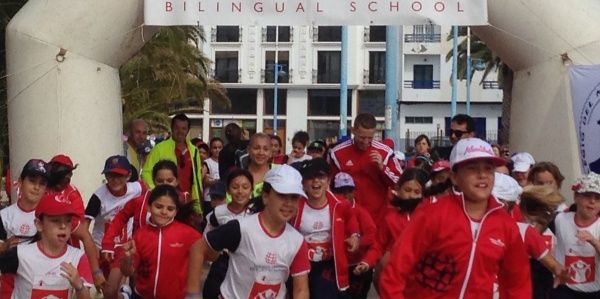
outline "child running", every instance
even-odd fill
[[[340,172],[335,175],[332,190],[339,198],[346,198],[356,216],[360,230],[360,240],[358,252],[348,253],[348,258],[350,278],[350,286],[348,292],[351,298],[360,299],[366,299],[368,295],[373,278],[373,269],[360,273],[354,273],[353,270],[358,265],[362,258],[375,241],[377,229],[373,220],[367,210],[357,205],[354,196],[355,184],[350,174],[344,172]]]
[[[207,217],[207,225],[204,231],[205,234],[224,224],[234,219],[242,219],[252,214],[249,208],[253,186],[253,178],[249,171],[241,169],[235,169],[228,175],[226,183],[227,189],[232,199],[229,204],[217,206]],[[212,263],[204,284],[203,295],[203,299],[218,299],[220,292],[220,286],[225,278],[228,269],[229,257],[228,253],[223,251],[217,260]]]
[[[87,258],[83,251],[67,244],[71,235],[72,217],[76,217],[77,213],[70,202],[61,201],[50,195],[44,195],[38,204],[35,211],[35,224],[37,233],[32,242],[23,243],[12,248],[0,255],[0,274],[11,273],[16,275],[12,298],[59,298],[64,299],[71,298],[84,299],[91,298],[89,289],[92,285],[92,276]]]
[[[188,269],[188,260],[191,246],[201,239],[202,235],[193,228],[178,221],[183,208],[192,209],[191,205],[184,207],[178,197],[178,191],[171,185],[158,185],[152,191],[148,199],[148,206],[149,216],[147,224],[139,229],[134,233],[133,240],[124,245],[125,257],[121,262],[121,270],[125,276],[134,275],[135,289],[132,298],[156,299],[183,299],[185,295],[185,285],[187,281]]]
[[[302,183],[307,197],[300,200],[296,216],[293,222],[295,227],[304,237],[309,249],[308,256],[311,263],[311,270],[309,274],[310,298],[341,298],[347,295],[347,290],[349,286],[349,268],[347,251],[351,253],[358,250],[360,236],[358,223],[350,205],[346,202],[340,200],[332,193],[328,191],[330,170],[329,164],[322,157],[304,161],[299,164],[300,171],[302,175]]]
[[[303,237],[287,222],[295,215],[300,196],[306,196],[300,183],[302,179],[299,172],[286,164],[272,169],[265,175],[262,196],[265,207],[263,211],[245,218],[232,220],[207,233],[201,241],[193,246],[190,258],[186,298],[201,298],[200,287],[204,257],[214,258],[220,251],[227,249],[229,253],[229,270],[220,288],[222,298],[271,298],[282,299],[289,295],[294,299],[309,299],[308,282],[308,273],[310,269],[306,244]],[[293,291],[288,295],[285,282],[291,274]]]
[[[19,177],[18,183],[17,202],[0,211],[0,254],[16,246],[20,243],[34,236],[37,231],[35,228],[35,209],[45,192],[48,179],[48,169],[47,165],[43,160],[37,159],[32,159],[26,163]],[[11,297],[14,286],[14,275],[10,274],[0,275],[0,299],[7,299]]]
[[[92,236],[98,250],[100,250],[103,236],[117,212],[128,202],[143,193],[144,188],[140,182],[128,182],[131,172],[131,166],[126,157],[118,155],[107,158],[105,162],[103,173],[107,182],[98,188],[91,197],[86,208],[85,215],[86,215],[85,228],[88,228],[92,220],[94,220],[94,226],[92,232]],[[104,296],[109,299],[118,298],[118,289],[124,276],[120,271],[118,261],[122,252],[117,252],[115,259],[113,261],[103,260],[101,268],[107,278],[106,285],[104,289]],[[127,228],[115,240],[116,243],[124,242],[131,234],[132,227]]]
[[[393,248],[390,259],[384,268],[380,284],[381,299],[424,298],[430,299],[445,298],[492,298],[494,282],[498,281],[500,298],[523,299],[530,299],[532,295],[528,259],[516,224],[504,210],[502,205],[491,193],[494,183],[495,167],[506,162],[502,159],[495,156],[489,143],[476,138],[466,138],[458,141],[452,150],[450,157],[453,181],[460,193],[456,192],[440,198],[437,203],[424,206],[416,211],[410,222]]]
[[[559,262],[563,263],[568,270],[569,278],[566,285],[560,286],[553,291],[551,298],[562,299],[577,299],[600,298],[600,222],[599,218],[600,208],[600,175],[592,172],[578,179],[572,187],[574,193],[575,211],[559,213],[555,220],[555,232],[557,240],[556,257]]]
[[[379,262],[378,270],[382,269],[387,262],[393,246],[404,230],[410,221],[413,212],[422,201],[422,193],[428,180],[427,173],[419,168],[410,168],[403,173],[392,191],[393,197],[391,203],[392,207],[386,212],[382,223],[377,232],[375,243],[367,252],[353,272],[356,274],[362,273],[371,269]],[[375,275],[375,285],[379,286],[379,278],[380,272]]]

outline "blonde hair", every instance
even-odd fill
[[[530,185],[523,188],[523,192],[520,198],[520,207],[524,215],[528,216],[535,219],[535,221],[542,225],[547,226],[554,216],[554,214],[559,205],[565,201],[561,194],[549,186],[532,186]]]

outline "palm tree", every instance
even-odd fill
[[[479,84],[483,83],[489,74],[493,71],[498,72],[497,81],[503,92],[501,127],[498,136],[498,143],[506,145],[509,141],[510,115],[511,110],[513,81],[514,74],[513,70],[500,59],[492,50],[488,48],[486,44],[475,35],[471,33],[471,57],[472,61],[478,61],[484,64],[482,79]],[[457,76],[459,80],[465,80],[467,71],[467,39],[463,38],[458,47],[458,63]],[[466,37],[467,31],[467,27],[459,27],[458,33],[459,37]],[[446,54],[446,61],[452,60],[452,49]],[[452,31],[447,40],[452,40],[453,36]],[[471,72],[472,77],[475,72]]]
[[[181,112],[202,112],[203,102],[206,96],[221,105],[230,105],[225,90],[218,82],[208,78],[210,60],[199,50],[199,43],[204,41],[203,31],[201,27],[191,26],[176,26],[174,27],[163,27],[139,52],[120,68],[123,103],[123,119],[125,124],[136,118],[142,118],[149,122],[152,129],[160,131],[168,129],[169,121],[169,115]]]

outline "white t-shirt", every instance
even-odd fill
[[[249,211],[245,210],[240,213],[235,213],[231,211],[228,204],[223,204],[215,207],[213,211],[207,215],[206,220],[207,218],[207,224],[205,228],[204,233],[205,234],[213,230],[217,227],[226,223],[234,219],[240,219],[249,216]]]
[[[39,247],[38,242],[32,243],[21,244],[0,257],[0,272],[5,273],[15,273],[16,275],[12,299],[20,299],[24,298],[39,299],[55,298],[62,299],[73,298],[74,291],[67,279],[61,276],[62,271],[60,265],[63,262],[70,263],[78,270],[85,287],[91,287],[92,278],[88,260],[83,251],[68,245],[65,252],[61,256],[53,257],[46,255]]]
[[[297,162],[299,162],[312,159],[312,156],[305,154],[302,157],[298,158],[295,157],[291,154],[289,154],[287,164],[291,164]]]
[[[4,209],[0,210],[0,242],[14,236],[23,237],[31,237],[35,235],[37,231],[34,223],[35,217],[35,210],[25,211],[20,208],[16,202]]]
[[[281,233],[277,235],[270,235],[263,227],[260,213],[241,219],[233,220],[219,227],[205,235],[206,240],[210,247],[217,251],[226,249],[230,252],[230,256],[227,274],[220,288],[222,298],[262,298],[281,299],[286,298],[287,291],[285,283],[289,276],[296,276],[308,273],[310,269],[306,247],[303,238],[291,225],[287,224]]]
[[[567,282],[567,286],[574,290],[582,292],[595,292],[600,290],[600,269],[598,269],[600,262],[600,256],[589,242],[579,240],[576,236],[577,232],[583,230],[588,231],[595,239],[600,239],[600,218],[590,225],[586,227],[581,227],[576,224],[574,217],[576,212],[565,212],[557,214],[555,221],[555,231],[557,240],[556,253],[556,259],[568,269],[570,278]]]
[[[220,179],[219,170],[219,166],[218,161],[215,160],[211,157],[207,158],[209,159],[204,160],[204,164],[207,166],[208,172],[208,177],[215,180],[219,180]],[[210,202],[210,198],[209,193],[210,188],[204,188],[204,201],[206,201]]]
[[[303,236],[308,245],[309,259],[314,262],[326,261],[333,258],[333,252],[331,232],[331,221],[329,205],[328,204],[321,208],[317,209],[313,208],[308,203],[304,205],[299,231]]]
[[[113,195],[108,189],[106,183],[97,189],[90,199],[85,211],[85,217],[95,221],[92,231],[92,237],[97,247],[101,249],[101,244],[104,233],[106,229],[114,217],[124,206],[129,201],[141,195],[142,187],[139,182],[129,182],[127,185],[127,189],[125,194],[118,197]],[[123,243],[132,233],[132,219],[130,219],[128,225],[126,234],[122,234],[121,236],[115,238],[115,243],[118,244]]]

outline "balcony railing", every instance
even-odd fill
[[[440,87],[440,81],[438,80],[405,80],[404,83],[404,88],[421,89],[439,89]]]
[[[262,72],[262,82],[265,83],[274,83],[274,70],[272,69],[263,69]],[[279,72],[278,83],[291,83],[291,75],[290,77],[291,70],[288,71],[288,68],[283,68],[285,69]]]
[[[485,89],[499,89],[501,88],[498,82],[496,81],[483,81],[482,84],[482,88]]]
[[[363,83],[366,84],[385,84],[385,69],[377,69],[373,71],[367,70],[369,69],[364,69],[363,72]]]
[[[431,43],[439,43],[441,40],[441,34],[436,34],[424,33],[422,34],[405,34],[404,36],[405,42],[413,43],[418,42],[422,43],[426,42]]]
[[[214,73],[214,79],[222,83],[240,83],[241,75],[240,77],[241,71],[241,69],[226,70],[222,70],[216,69]]]

